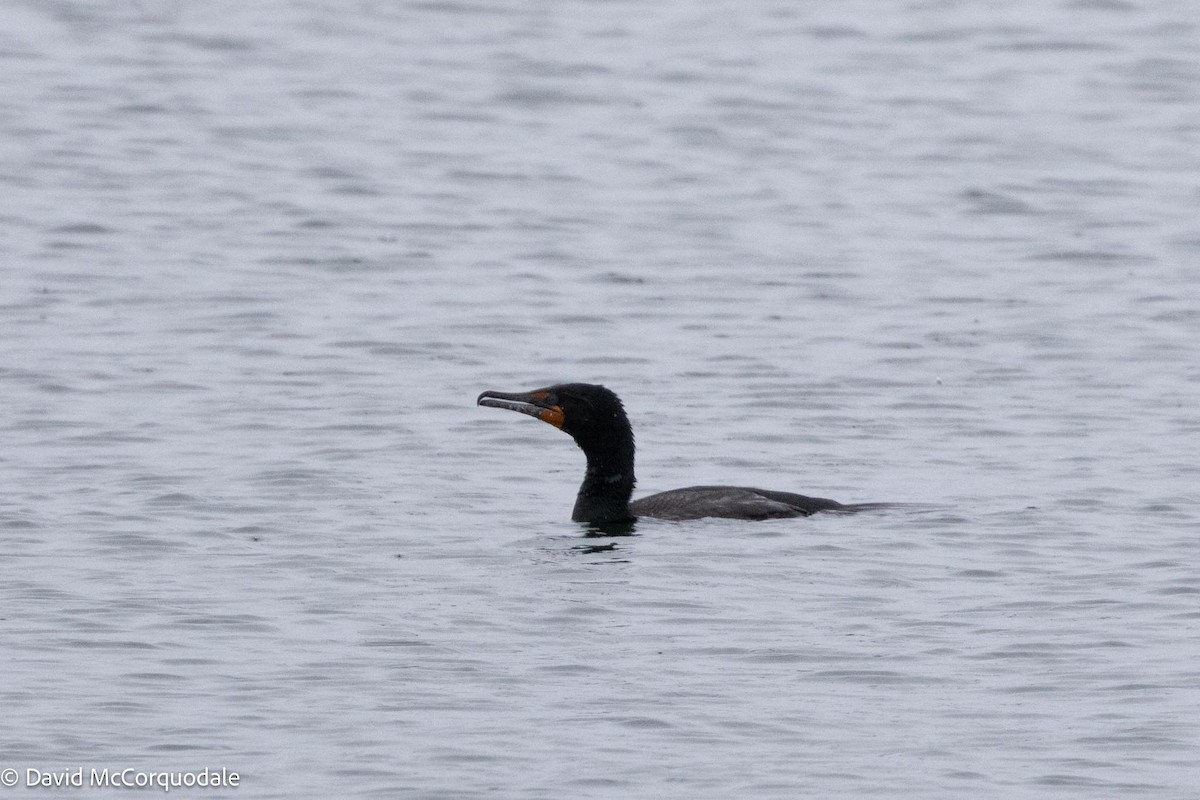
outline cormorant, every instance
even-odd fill
[[[540,419],[571,435],[587,458],[587,470],[572,513],[573,521],[597,524],[633,522],[637,517],[682,520],[716,517],[752,520],[808,516],[819,511],[848,512],[878,507],[882,504],[845,505],[829,499],[809,497],[793,493],[743,487],[697,486],[667,491],[630,501],[635,484],[634,465],[635,446],[631,426],[618,395],[603,386],[583,383],[560,384],[524,393],[484,392],[477,398],[478,405],[512,410]]]

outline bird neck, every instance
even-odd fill
[[[622,522],[632,520],[628,506],[636,481],[634,471],[634,449],[631,441],[600,450],[585,449],[587,460],[587,472],[578,493],[572,517],[573,521],[595,523]]]

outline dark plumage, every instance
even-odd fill
[[[879,505],[844,505],[835,501],[785,492],[743,487],[698,486],[666,491],[630,502],[635,483],[634,466],[635,445],[630,423],[618,396],[603,386],[581,383],[561,384],[524,393],[483,392],[478,399],[478,405],[508,409],[536,417],[570,434],[585,454],[588,466],[571,516],[574,521],[601,524],[627,522],[643,517],[677,520],[718,517],[752,520],[806,516],[821,511],[849,512]]]

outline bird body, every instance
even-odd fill
[[[677,520],[693,519],[707,517],[722,517],[755,520],[808,516],[819,511],[837,510],[845,507],[836,501],[792,493],[745,487],[719,486],[693,486],[654,494],[631,502],[628,507],[633,516]]]
[[[574,521],[598,524],[630,522],[640,517],[681,520],[717,517],[752,520],[808,516],[819,511],[849,512],[878,505],[846,505],[830,500],[787,492],[744,487],[695,486],[658,493],[630,502],[636,480],[634,470],[635,447],[631,426],[618,395],[603,386],[582,383],[560,384],[524,393],[484,392],[477,398],[478,405],[508,409],[536,417],[570,434],[586,456],[587,468],[572,515]]]

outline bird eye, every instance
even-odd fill
[[[593,411],[593,405],[589,397],[578,395],[566,395],[563,399],[570,403],[571,407],[576,415],[581,415]]]

